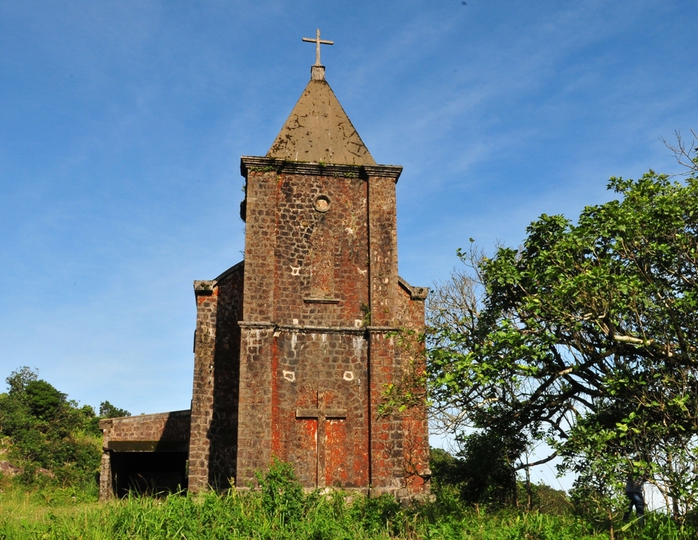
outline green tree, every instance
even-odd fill
[[[525,242],[519,249],[500,247],[492,258],[483,258],[472,252],[461,254],[472,270],[466,274],[473,292],[457,316],[458,325],[449,324],[444,316],[432,318],[432,331],[428,338],[430,392],[437,411],[455,427],[467,424],[496,431],[515,430],[529,442],[545,437],[563,458],[565,469],[593,472],[601,459],[611,464],[603,472],[605,485],[619,486],[622,478],[636,468],[646,469],[662,490],[676,514],[683,514],[695,505],[698,488],[695,470],[687,467],[695,453],[698,430],[698,326],[694,321],[698,306],[698,182],[693,176],[680,183],[651,171],[638,180],[611,179],[608,187],[620,197],[605,204],[584,208],[576,224],[562,216],[542,216],[528,227]]]
[[[8,391],[9,395],[15,397],[24,398],[27,385],[31,382],[38,380],[38,370],[23,366],[14,371],[5,379],[8,386]]]
[[[100,403],[99,412],[99,416],[102,418],[114,418],[131,416],[130,412],[124,409],[118,408],[110,403],[109,401],[104,401]]]
[[[49,383],[43,380],[33,380],[26,384],[25,390],[26,398],[26,402],[30,408],[32,414],[41,420],[50,420],[56,417],[62,405],[66,404],[66,395],[60,392]]]
[[[11,373],[7,380],[8,392],[0,395],[0,433],[11,441],[9,457],[25,471],[20,477],[24,482],[33,482],[39,479],[36,473],[39,468],[51,470],[56,481],[65,484],[91,481],[98,467],[100,458],[99,435],[94,409],[87,405],[81,407],[46,381],[38,378],[37,371],[24,367]]]

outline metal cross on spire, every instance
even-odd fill
[[[316,38],[309,38],[303,37],[301,41],[308,42],[314,42],[316,45],[316,59],[315,66],[321,66],[320,55],[320,45],[322,44],[329,45],[333,45],[334,43],[333,41],[323,40],[320,39],[320,30],[319,27],[316,31]]]

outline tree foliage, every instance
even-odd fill
[[[27,483],[50,479],[62,484],[68,484],[92,482],[99,466],[101,433],[98,426],[99,418],[92,407],[88,405],[80,406],[45,380],[39,379],[37,372],[27,367],[22,367],[7,376],[8,393],[0,394],[0,434],[9,440],[9,458],[22,468],[21,480]],[[129,413],[109,404],[108,412]]]
[[[99,412],[99,416],[102,418],[114,418],[131,416],[130,412],[124,409],[119,408],[113,405],[108,401],[104,401],[100,403]]]
[[[59,414],[62,405],[66,403],[66,395],[60,392],[47,382],[43,380],[35,380],[28,383],[25,388],[26,400],[25,400],[34,416],[41,420],[49,421],[55,418]]]
[[[529,441],[546,438],[564,459],[564,466],[579,473],[592,471],[591,463],[610,456],[607,473],[616,484],[620,475],[641,469],[656,480],[677,513],[685,512],[695,501],[698,488],[694,457],[698,430],[698,326],[694,321],[698,306],[698,182],[693,176],[680,183],[650,171],[638,180],[610,179],[609,187],[619,199],[584,209],[576,224],[562,216],[543,215],[528,227],[526,240],[519,249],[500,247],[491,259],[475,251],[460,254],[470,268],[442,288],[430,310],[432,332],[429,337],[429,385],[436,412],[445,425],[455,430],[470,425],[493,431],[515,430]],[[455,311],[442,301],[459,293],[462,301]]]

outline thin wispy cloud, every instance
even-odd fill
[[[0,277],[8,286],[0,290],[0,369],[3,377],[22,364],[40,368],[42,376],[77,400],[94,405],[105,399],[136,413],[188,407],[191,394],[194,279],[210,279],[241,259],[244,225],[237,216],[242,198],[239,156],[265,154],[306,84],[314,57],[313,47],[300,41],[318,28],[336,45],[322,49],[328,80],[377,161],[405,165],[398,187],[400,274],[419,286],[443,279],[458,261],[454,252],[472,236],[489,251],[497,240],[518,246],[528,223],[543,212],[575,216],[583,206],[609,199],[605,184],[609,175],[637,176],[650,167],[660,170],[674,166],[659,137],[698,126],[698,59],[689,44],[697,20],[690,0],[672,2],[579,0],[574,2],[408,1],[338,3],[271,0],[180,4],[154,0],[109,4],[66,0],[51,4],[13,1],[0,4],[0,97],[5,105],[0,115]]]

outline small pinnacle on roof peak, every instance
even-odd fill
[[[315,43],[316,45],[316,59],[315,63],[313,67],[323,67],[320,60],[320,45],[322,44],[329,45],[333,45],[334,43],[333,41],[323,40],[320,39],[320,30],[319,27],[316,31],[316,38],[309,38],[303,37],[301,41]]]

